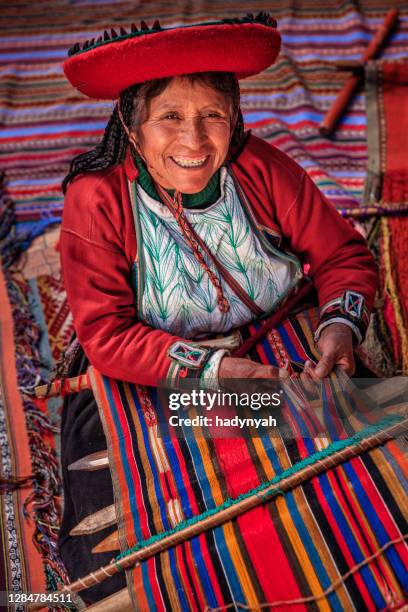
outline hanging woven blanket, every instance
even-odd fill
[[[193,524],[197,534],[127,569],[127,593],[134,610],[190,610],[274,607],[280,610],[296,603],[296,609],[347,610],[398,609],[408,590],[408,572],[406,483],[407,465],[402,438],[390,439],[362,453],[361,441],[384,424],[403,417],[385,411],[379,424],[369,410],[356,411],[356,400],[346,391],[344,375],[334,374],[323,384],[320,404],[309,402],[295,378],[284,384],[284,402],[279,409],[278,426],[233,436],[212,435],[205,425],[193,428],[185,424],[177,434],[160,419],[162,398],[156,389],[120,382],[104,376],[91,367],[90,377],[107,440],[110,468],[113,482],[118,533],[118,565],[132,551],[162,540]],[[250,355],[254,360],[277,365],[285,359],[300,363],[314,356],[312,330],[318,312],[311,308],[282,323],[255,346]],[[259,498],[257,505],[211,529],[200,529],[204,523],[253,494]],[[350,459],[316,476],[313,466],[324,459],[341,449],[358,448]],[[302,474],[302,485],[283,490],[286,477]],[[243,335],[255,333],[257,327],[250,324]],[[271,494],[263,494],[272,481],[276,486]],[[280,425],[286,425],[293,434],[283,435]]]
[[[381,271],[381,293],[382,303],[377,306],[373,320],[383,348],[392,343],[392,354],[391,359],[394,365],[394,373],[408,374],[408,272],[405,264],[406,248],[408,237],[408,220],[406,216],[408,209],[408,142],[405,136],[408,132],[408,114],[406,110],[408,103],[408,64],[407,60],[368,62],[365,70],[367,123],[368,164],[362,210],[368,215],[381,216],[381,220],[374,226],[373,237],[377,235],[380,239],[370,241]],[[376,355],[378,365],[381,359]]]
[[[405,111],[408,101],[408,61],[374,61],[367,64],[365,73],[366,83],[367,139],[369,156],[368,161],[368,174],[365,186],[364,204],[374,208],[371,212],[383,214],[393,214],[397,212],[408,211],[408,143],[405,136],[408,131],[408,115]]]

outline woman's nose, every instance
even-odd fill
[[[189,144],[190,147],[198,148],[207,138],[207,133],[205,127],[205,123],[201,117],[193,117],[189,118],[185,118],[182,122],[180,133],[180,137],[184,144]]]

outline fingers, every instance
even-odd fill
[[[268,379],[280,377],[280,368],[272,366],[260,364],[251,360],[243,358],[236,358],[224,357],[221,361],[218,375],[220,379],[244,379],[248,378],[259,379]],[[281,376],[284,376],[283,371]]]
[[[282,379],[286,379],[290,377],[290,376],[289,372],[287,368],[279,368],[279,378]]]
[[[301,381],[306,392],[306,394],[313,398],[319,395],[318,379],[314,373],[314,368],[311,361],[307,360],[304,365],[304,369],[300,376]]]
[[[315,375],[319,378],[322,378],[328,376],[334,367],[336,363],[336,358],[335,354],[331,353],[327,353],[322,356],[314,370]]]
[[[355,372],[355,362],[353,354],[350,354],[345,356],[339,360],[338,360],[336,364],[344,370],[348,376],[352,376]]]

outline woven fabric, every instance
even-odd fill
[[[277,498],[243,514],[236,519],[147,560],[128,572],[128,583],[135,608],[142,610],[200,610],[237,603],[255,608],[261,603],[319,596],[352,568],[407,531],[404,471],[407,465],[397,439],[336,467]],[[362,424],[351,419],[346,427],[334,415],[351,409],[342,395],[334,395],[339,382],[334,375],[328,384],[322,413],[328,432],[326,436],[315,437],[319,428],[317,416],[310,407],[300,411],[296,401],[288,401],[284,414],[293,431],[310,433],[288,439],[264,432],[258,437],[244,438],[197,437],[187,427],[181,439],[160,435],[161,424],[157,419],[158,394],[150,388],[121,383],[93,371],[93,385],[108,443],[122,551],[151,536],[173,528],[182,520],[195,516],[247,491],[325,447],[334,439],[344,439]],[[347,579],[316,605],[323,610],[375,610],[402,603],[407,583],[408,550],[401,541]],[[317,310],[310,309],[283,323],[253,349],[251,357],[264,363],[280,364],[289,358],[301,362],[314,357],[312,332],[317,320]],[[257,326],[248,326],[246,333],[253,334]]]
[[[193,1],[164,8],[163,3],[151,2],[139,6],[132,2],[72,2],[57,0],[51,4],[43,0],[36,3],[35,10],[27,10],[19,4],[4,5],[0,14],[1,112],[2,124],[0,132],[0,168],[6,171],[8,193],[15,202],[19,232],[37,227],[42,233],[48,223],[60,220],[63,202],[60,185],[73,156],[90,148],[99,141],[112,107],[112,103],[88,100],[72,88],[61,72],[68,48],[78,41],[96,38],[109,25],[127,27],[130,21],[143,19],[150,24],[157,18],[163,27],[184,23],[242,16],[246,12],[268,11],[277,19],[282,38],[282,50],[275,65],[261,74],[242,81],[243,109],[246,126],[290,155],[305,168],[319,187],[343,214],[359,214],[367,159],[364,93],[360,92],[349,106],[332,139],[323,138],[318,132],[318,125],[333,102],[346,77],[344,73],[335,70],[337,60],[359,60],[389,7],[375,0],[336,2],[315,3],[310,1],[299,3],[277,0],[263,0],[241,4],[211,0],[196,5]],[[406,57],[408,49],[408,14],[405,0],[396,0],[392,5],[400,8],[401,16],[397,30],[388,41],[382,57],[391,60]]]
[[[26,426],[23,404],[19,394],[15,361],[12,312],[6,289],[6,280],[0,269],[0,442],[1,446],[0,479],[0,546],[2,553],[0,557],[0,589],[1,593],[18,592],[45,592],[46,582],[41,553],[35,545],[34,537],[35,525],[33,521],[26,521],[24,502],[34,491],[32,480],[23,480],[32,474],[32,469],[29,445],[29,437]],[[22,489],[4,485],[23,478]]]
[[[369,63],[366,68],[366,88],[368,128],[368,145],[369,149],[368,172],[364,197],[366,206],[377,206],[380,213],[400,212],[408,210],[408,171],[406,167],[406,161],[408,157],[408,145],[404,136],[408,130],[408,114],[400,111],[406,107],[408,98],[408,61],[380,61]]]

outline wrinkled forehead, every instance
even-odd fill
[[[147,120],[151,115],[170,110],[178,110],[188,113],[193,113],[209,107],[235,115],[239,107],[240,95],[238,81],[232,76],[219,73],[197,73],[189,75],[185,75],[145,82],[139,87],[134,97],[134,104],[133,123],[137,125]]]
[[[181,76],[179,77],[173,77],[162,91],[158,94],[145,101],[148,105],[147,110],[149,114],[163,111],[176,109],[187,112],[193,112],[208,108],[215,108],[227,113],[230,109],[232,104],[231,96],[202,81],[197,80],[193,80],[187,77]]]

